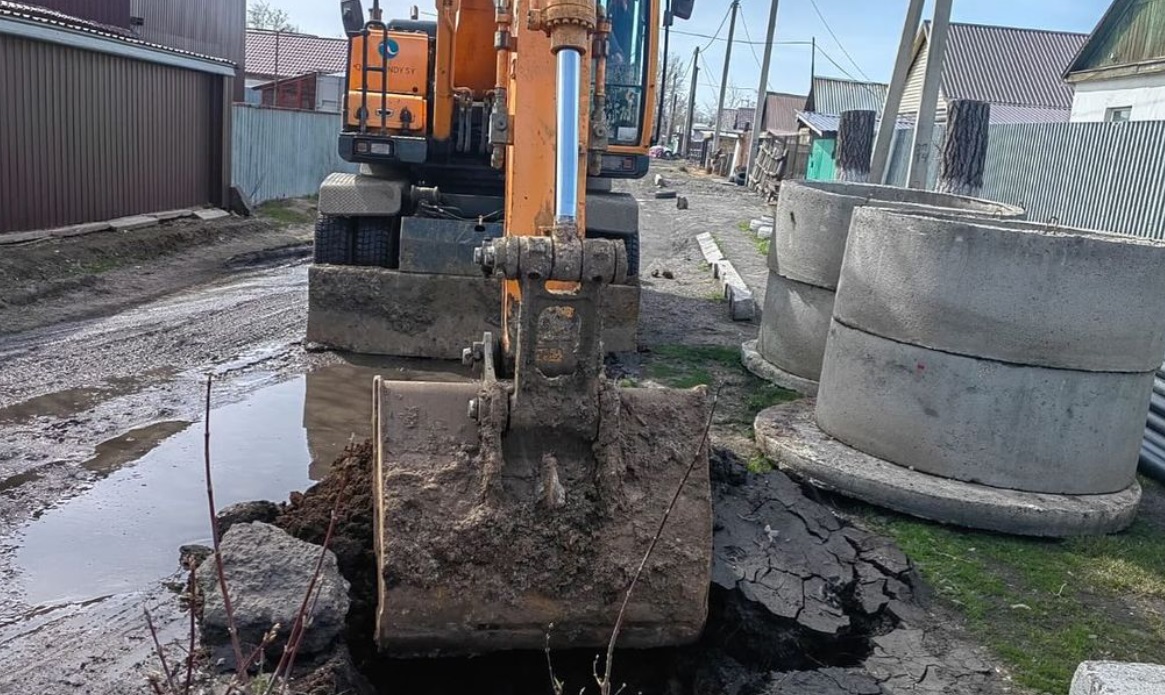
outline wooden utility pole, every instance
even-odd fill
[[[975,197],[981,193],[988,145],[990,114],[990,103],[968,100],[957,100],[950,103],[947,118],[947,128],[941,155],[939,177],[936,191]]]
[[[948,30],[952,4],[952,0],[936,0],[929,44],[927,50],[927,65],[919,110],[916,121],[910,165],[907,176],[907,185],[912,188],[922,189],[926,187],[933,143],[933,132]]]
[[[671,98],[671,102],[668,113],[667,120],[667,127],[665,131],[665,140],[663,144],[670,147],[671,138],[674,134],[675,130],[675,118],[678,99],[678,91],[674,89]]]
[[[718,109],[715,115],[715,124],[713,142],[713,153],[718,153],[720,149],[721,118],[724,107],[734,37],[735,23],[739,6],[739,0],[733,0],[731,7],[731,18],[725,59],[719,96]]]
[[[772,0],[763,54],[756,106],[753,120],[752,135],[746,171],[751,172],[755,164],[760,144],[761,134],[765,132],[764,125],[765,110],[767,102],[767,95],[768,77],[775,34],[776,23],[778,12],[779,0]]]
[[[689,96],[685,130],[682,134],[681,151],[686,159],[689,154],[691,137],[694,121],[695,103],[698,80],[699,68],[699,58],[700,48],[696,47],[694,53],[692,68],[691,83]]]
[[[871,154],[873,147],[876,113],[871,110],[850,110],[841,114],[835,153],[837,180],[865,183],[869,181],[870,175]]]
[[[666,92],[669,85],[668,65],[669,61],[669,50],[670,28],[672,24],[671,0],[667,0],[663,23],[664,27],[663,61],[662,66],[662,78],[659,90],[659,99],[654,142],[659,145],[661,132],[663,128],[663,117]]]
[[[878,183],[885,183],[886,171],[897,123],[897,118],[913,58],[913,48],[921,17],[925,0],[909,0],[908,7],[895,63],[891,82],[883,109],[871,162],[872,179]]]

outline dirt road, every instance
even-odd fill
[[[0,304],[0,570],[0,693],[141,693],[144,674],[155,668],[140,608],[149,606],[166,640],[183,635],[185,619],[172,592],[178,545],[207,541],[202,473],[202,388],[207,373],[215,374],[212,452],[220,507],[246,499],[282,500],[324,474],[320,466],[349,438],[348,423],[366,418],[368,377],[375,373],[431,377],[449,365],[340,359],[335,355],[306,353],[300,344],[306,313],[306,267],[300,256],[306,229],[265,226],[137,257],[122,250],[116,262],[60,264],[43,278],[8,278],[9,286],[24,288],[16,301]],[[720,464],[738,472],[757,455],[749,431],[757,410],[790,396],[745,374],[736,357],[740,343],[756,336],[756,323],[732,322],[693,240],[698,232],[739,233],[738,224],[766,211],[760,200],[746,191],[663,166],[661,170],[692,207],[677,211],[674,200],[655,200],[650,179],[626,185],[642,202],[644,288],[639,355],[624,355],[611,369],[623,378],[677,385],[722,383],[723,395],[712,436]],[[948,683],[966,686],[961,692],[999,693],[1007,686],[978,655],[916,610],[911,631],[889,617],[862,623],[875,633],[844,636],[846,665],[858,668],[783,677],[792,693],[806,681],[837,686],[820,692],[942,692]],[[809,517],[822,519],[804,538],[816,545],[815,534],[834,534],[841,548],[848,547],[831,511],[809,500],[781,475],[774,475],[791,508],[781,518],[803,530]],[[747,669],[726,656],[723,671],[764,683],[780,665],[766,654]],[[721,623],[718,634],[733,635],[737,626]],[[822,581],[807,571],[805,587]],[[40,259],[61,255],[41,248]],[[928,677],[930,688],[912,688]],[[812,515],[795,507],[812,504]]]

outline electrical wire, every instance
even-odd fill
[[[869,77],[864,72],[849,53],[841,42],[824,16],[818,6],[816,0],[810,0],[811,4],[822,23],[830,35],[843,53],[858,72],[867,82],[871,81]]]
[[[755,51],[754,44],[759,43],[763,46],[763,42],[753,42],[747,27],[747,22],[742,22],[741,25],[747,40],[746,42],[741,42],[747,44],[757,66],[759,71],[764,69],[761,62]],[[768,80],[768,75],[765,75],[766,90],[771,92],[774,91]]]
[[[712,41],[719,41],[726,42],[727,38],[716,37],[706,34],[695,32],[691,32],[672,28],[671,33],[697,38],[708,39]],[[774,41],[772,45],[810,45],[811,41]],[[733,43],[738,44],[765,45],[763,41],[742,41],[736,38]],[[702,51],[707,49],[701,49]]]
[[[731,13],[731,5],[722,19],[721,23],[713,36],[709,37],[709,42],[701,49],[701,53],[709,49],[714,41],[718,40],[719,35],[727,21]],[[685,32],[676,32],[680,34]]]
[[[869,80],[864,81],[857,78],[850,73],[823,49],[819,45],[815,48],[845,76],[852,81],[860,85],[866,91],[875,98],[878,103],[881,103],[885,96],[877,93],[870,87]]]

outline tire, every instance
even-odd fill
[[[346,217],[320,215],[317,220],[314,237],[314,262],[321,264],[346,265],[351,263],[353,251],[353,219]]]
[[[588,238],[618,240],[623,241],[626,249],[628,261],[628,279],[638,278],[640,269],[640,238],[639,231],[637,230],[629,234],[625,234],[602,231],[596,231],[588,232]]]
[[[353,263],[358,266],[392,268],[399,267],[399,218],[379,217],[357,218],[355,229],[354,258]]]

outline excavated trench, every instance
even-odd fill
[[[716,450],[711,465],[715,511],[715,556],[709,620],[700,643],[680,648],[616,652],[613,682],[630,693],[747,695],[786,692],[779,684],[793,671],[826,673],[831,684],[846,681],[832,692],[879,692],[876,682],[856,668],[871,654],[874,639],[898,627],[894,606],[913,602],[913,573],[906,558],[891,543],[844,524],[826,508],[806,498],[801,488],[781,474],[751,475],[731,452]],[[474,658],[386,659],[377,654],[372,639],[375,618],[376,566],[372,537],[371,445],[365,444],[352,449],[328,478],[292,500],[275,523],[308,543],[322,543],[337,495],[344,496],[332,547],[351,586],[347,641],[352,666],[328,664],[326,677],[309,677],[313,695],[331,691],[320,683],[350,683],[353,675],[339,672],[352,667],[378,691],[426,695],[459,691],[471,683],[480,695],[555,692],[544,652],[512,652]],[[564,684],[563,693],[598,692],[593,675],[595,651],[556,651],[551,656],[554,677]]]

